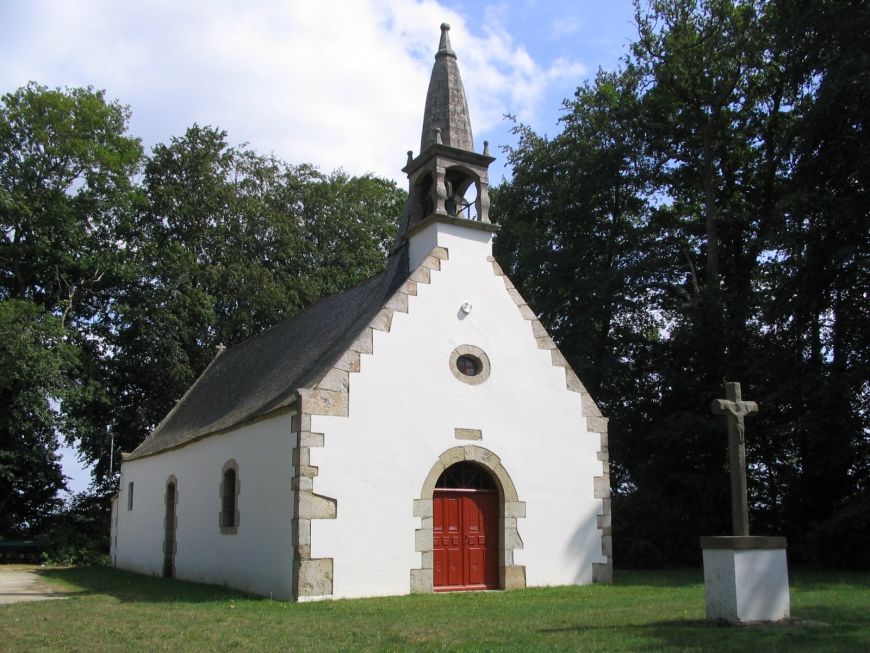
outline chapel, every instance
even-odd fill
[[[227,586],[257,594],[295,601],[447,591],[492,590],[611,581],[612,567],[607,421],[533,311],[492,257],[492,244],[498,230],[489,215],[488,167],[493,161],[487,145],[475,150],[465,92],[446,23],[441,33],[424,108],[419,154],[407,159],[408,200],[394,246],[381,273],[355,287],[322,300],[281,323],[217,355],[162,422],[134,451],[123,455],[119,491],[112,501],[111,564],[135,572]]]

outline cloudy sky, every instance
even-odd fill
[[[499,147],[514,143],[503,115],[511,114],[540,132],[555,133],[562,100],[600,68],[614,68],[634,33],[631,0],[517,0],[498,2],[431,0],[0,0],[0,93],[11,91],[32,80],[50,87],[93,86],[132,108],[130,133],[141,138],[146,149],[180,135],[193,123],[222,127],[233,143],[246,143],[257,152],[274,154],[291,163],[314,163],[326,172],[340,167],[353,174],[375,173],[405,184],[401,171],[408,149],[418,152],[425,95],[442,22],[448,22],[469,102],[476,149],[489,139],[493,154],[502,159],[493,166],[491,179],[495,184],[507,173]],[[79,488],[81,474],[68,467]]]
[[[503,115],[511,114],[541,131],[554,132],[562,100],[599,67],[613,68],[633,33],[631,0],[518,0],[494,3],[448,0],[0,0],[0,91],[8,92],[33,80],[48,86],[94,86],[133,109],[130,131],[149,147],[180,135],[194,122],[222,127],[235,143],[247,142],[258,152],[272,152],[292,163],[310,162],[327,171],[341,167],[353,174],[371,172],[403,182],[401,172],[407,149],[418,150],[423,106],[441,22],[448,22],[467,92],[477,149],[486,138],[494,149],[512,141]],[[505,169],[500,164],[493,177],[497,183]]]

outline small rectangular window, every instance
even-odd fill
[[[128,485],[128,489],[127,504],[128,510],[133,510],[134,483],[129,481]]]

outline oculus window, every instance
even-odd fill
[[[487,354],[480,348],[473,345],[465,344],[454,349],[451,353],[449,359],[450,369],[455,378],[464,383],[471,385],[477,385],[487,381],[491,372],[491,365]]]

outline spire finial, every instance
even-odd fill
[[[446,23],[442,23],[440,41],[431,76],[426,101],[420,151],[421,155],[429,145],[437,143],[473,152],[473,141],[467,103],[457,63],[457,58],[451,46],[449,35],[450,26]],[[441,128],[441,141],[437,140],[435,128]]]
[[[440,25],[441,33],[439,48],[436,57],[447,55],[455,57],[455,53],[452,49],[449,36],[450,25],[445,22]]]

